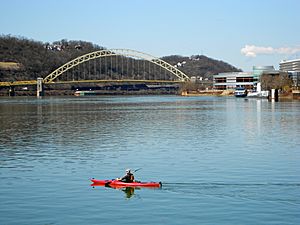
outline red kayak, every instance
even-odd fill
[[[116,188],[125,187],[145,187],[154,188],[158,188],[162,186],[162,183],[160,182],[134,182],[128,183],[117,180],[103,180],[91,179],[92,183],[91,185],[94,186],[101,186],[118,187]]]

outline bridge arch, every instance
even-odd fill
[[[183,82],[187,81],[191,80],[190,79],[186,74],[179,70],[175,67],[166,62],[165,61],[148,54],[138,51],[127,49],[112,49],[108,50],[101,50],[89,53],[78,57],[66,63],[52,72],[43,79],[43,83],[50,83],[54,82],[55,79],[60,76],[65,72],[74,67],[87,61],[103,57],[116,56],[134,57],[135,58],[145,60],[157,65],[168,71],[174,75],[178,80]]]

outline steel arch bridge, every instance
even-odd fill
[[[43,79],[43,83],[46,84],[54,83],[56,78],[57,78],[72,68],[91,60],[99,58],[114,56],[130,57],[147,61],[160,67],[174,75],[175,79],[175,82],[185,82],[191,79],[184,73],[175,67],[164,61],[151,55],[138,51],[127,49],[111,49],[109,50],[101,50],[89,53],[78,57],[70,61],[58,68],[48,75]]]

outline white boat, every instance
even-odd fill
[[[263,91],[259,92],[249,92],[247,95],[247,97],[251,97],[256,98],[254,97],[259,98],[267,98],[269,94],[269,92],[267,91]]]
[[[261,88],[261,83],[257,83],[257,90],[253,92],[248,92],[247,97],[258,98],[268,98],[269,94],[269,92],[267,91],[262,91]]]

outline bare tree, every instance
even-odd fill
[[[288,74],[284,72],[280,72],[279,74],[262,74],[260,79],[261,81],[262,89],[265,90],[276,89],[280,89],[286,91],[290,88],[292,84],[292,80],[289,78]]]

